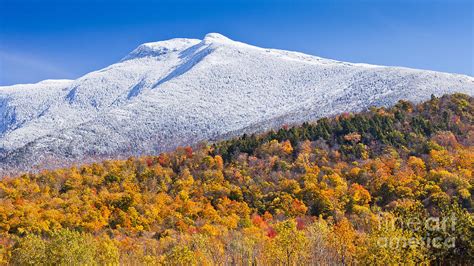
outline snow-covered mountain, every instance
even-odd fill
[[[177,39],[142,44],[119,62],[108,67],[88,74],[76,80],[49,80],[34,84],[0,87],[0,172],[62,166],[75,162],[87,162],[104,158],[117,158],[133,155],[152,154],[171,149],[179,145],[193,144],[203,140],[214,140],[247,132],[254,132],[287,124],[298,123],[346,111],[358,111],[373,105],[379,106],[395,104],[400,98],[417,102],[427,99],[433,94],[437,95],[458,92],[474,95],[474,77],[396,67],[388,67],[341,62],[294,52],[261,48],[234,41],[214,32],[201,39]]]

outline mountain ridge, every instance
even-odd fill
[[[0,87],[0,172],[12,169],[30,170],[35,167],[53,167],[96,158],[151,154],[219,137],[232,132],[236,134],[247,133],[246,128],[257,125],[263,130],[289,123],[298,123],[346,111],[358,111],[372,105],[383,106],[390,105],[401,99],[417,102],[427,99],[432,94],[439,95],[456,92],[474,95],[474,78],[462,75],[395,67],[389,67],[341,62],[295,52],[257,47],[235,41],[216,33],[209,33],[202,40],[178,38],[165,41],[142,44],[118,62],[100,70],[89,73],[73,81],[65,81],[31,84],[27,87],[31,90],[21,90],[22,85]]]

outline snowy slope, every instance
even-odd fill
[[[0,137],[3,138],[6,133],[13,131],[21,131],[23,126],[42,117],[49,108],[62,101],[68,90],[68,86],[73,82],[70,80],[46,80],[35,84],[27,84],[4,87],[0,87]],[[31,132],[28,134],[34,134],[39,132]],[[40,127],[40,131],[44,129]]]
[[[373,105],[392,105],[402,98],[418,102],[429,98],[431,94],[440,95],[447,93],[460,92],[474,95],[474,78],[467,76],[395,67],[387,67],[340,62],[294,52],[259,48],[231,40],[219,34],[211,33],[202,40],[190,39],[177,39],[141,45],[119,62],[104,69],[90,73],[74,81],[47,81],[32,85],[18,85],[0,88],[0,170],[5,172],[13,169],[28,170],[37,167],[54,167],[77,162],[92,161],[103,158],[114,158],[132,155],[149,154],[171,149],[179,145],[192,144],[204,140],[214,140],[247,132],[259,131],[289,123],[297,123],[346,111],[357,111]]]

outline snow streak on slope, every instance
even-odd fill
[[[0,88],[0,167],[4,171],[14,169],[27,170],[33,167],[54,167],[75,162],[142,154],[151,154],[204,140],[214,140],[247,132],[259,131],[289,123],[299,123],[309,120],[346,111],[357,111],[373,105],[392,105],[402,98],[418,102],[429,98],[432,94],[439,95],[456,92],[474,95],[474,77],[394,67],[386,67],[340,62],[294,52],[259,48],[231,40],[219,34],[207,34],[203,40],[187,39],[177,39],[141,45],[121,61],[102,70],[90,73],[74,81],[45,82],[32,85],[19,85]]]

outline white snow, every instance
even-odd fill
[[[468,76],[396,67],[387,67],[341,62],[295,52],[261,48],[235,41],[216,33],[209,33],[202,40],[190,39],[175,39],[141,45],[119,62],[101,70],[90,73],[74,81],[45,81],[35,84],[0,87],[0,171],[6,172],[14,169],[29,170],[35,167],[55,167],[77,162],[92,161],[104,158],[117,158],[132,155],[153,154],[174,148],[179,145],[193,144],[203,140],[215,140],[248,132],[254,132],[291,123],[298,123],[346,111],[357,111],[373,105],[392,105],[402,98],[418,102],[429,98],[431,94],[440,95],[447,93],[462,92],[474,96],[474,78]]]

